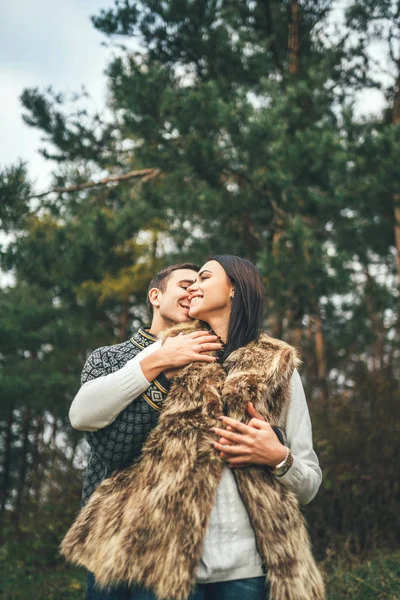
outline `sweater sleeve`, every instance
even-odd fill
[[[280,482],[289,488],[298,498],[300,503],[304,505],[310,503],[317,493],[322,480],[322,474],[317,456],[313,448],[312,430],[310,417],[302,384],[299,373],[295,369],[291,382],[291,396],[286,419],[286,434],[289,446],[293,455],[294,461],[287,473],[279,478]]]
[[[140,365],[140,361],[160,347],[161,342],[157,342],[149,346],[126,363],[124,367],[112,373],[104,374],[104,368],[101,357],[101,349],[92,353],[87,360],[82,372],[82,385],[75,397],[70,407],[69,416],[72,427],[78,430],[87,431],[96,431],[103,428],[112,423],[121,412],[150,386],[150,382],[145,378]]]

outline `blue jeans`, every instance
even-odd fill
[[[240,579],[231,581],[206,584],[198,584],[193,593],[188,600],[268,600],[268,589],[266,585],[265,577],[255,577],[257,578]],[[129,587],[122,585],[104,590],[97,589],[95,586],[95,580],[93,575],[89,573],[88,580],[88,588],[85,600],[157,600],[157,597],[150,591],[135,587]]]

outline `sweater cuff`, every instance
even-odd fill
[[[168,392],[169,389],[171,384],[171,380],[167,378],[163,372],[159,374],[156,379],[159,384],[165,389],[165,392]]]
[[[135,399],[148,389],[150,383],[144,375],[139,362],[131,358],[123,368],[118,371],[120,384],[123,389],[126,396],[132,399]]]
[[[285,474],[276,478],[281,482],[291,488],[296,489],[300,483],[303,476],[303,472],[300,465],[298,460],[293,455],[293,463]]]

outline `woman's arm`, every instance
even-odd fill
[[[301,504],[308,504],[316,496],[322,480],[322,474],[317,456],[313,448],[312,426],[303,387],[299,373],[295,369],[291,382],[291,397],[286,420],[286,434],[289,446],[293,455],[293,463],[290,468],[279,480],[297,495]]]

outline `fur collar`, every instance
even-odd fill
[[[212,445],[213,437],[210,430],[222,412],[244,422],[248,419],[245,409],[250,398],[256,409],[272,423],[279,420],[290,396],[290,379],[298,360],[296,350],[283,342],[262,334],[259,340],[233,352],[224,364],[193,363],[184,368],[174,380],[162,410],[159,423],[150,435],[136,464],[106,480],[98,487],[62,542],[62,552],[65,557],[95,573],[98,583],[105,586],[121,582],[135,583],[153,590],[160,600],[186,600],[193,588],[205,533],[224,464]],[[295,497],[267,469],[254,466],[234,471],[238,489],[255,532],[258,549],[266,566],[271,600],[322,600],[324,596],[323,581],[313,558],[306,528]],[[200,323],[174,327],[167,335],[173,335],[198,328]]]

